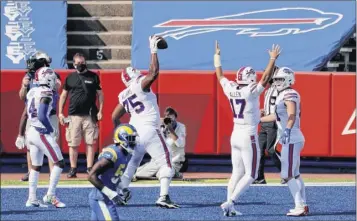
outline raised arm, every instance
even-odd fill
[[[147,91],[149,91],[152,84],[157,78],[159,74],[159,63],[157,53],[158,48],[157,45],[160,40],[157,36],[151,36],[153,37],[149,37],[150,48],[151,52],[151,60],[149,70],[149,72],[142,81],[141,84],[143,91],[149,92]]]
[[[273,74],[276,59],[278,58],[281,52],[280,46],[278,45],[274,45],[273,43],[272,50],[268,50],[269,56],[270,54],[270,59],[268,64],[267,67],[266,67],[262,77],[260,80],[260,84],[265,88],[271,78]]]
[[[220,50],[219,45],[217,40],[216,39],[215,46],[214,63],[214,64],[216,71],[216,75],[219,82],[220,82],[221,79],[224,78],[223,71],[222,71],[220,55]]]

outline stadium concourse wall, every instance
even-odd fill
[[[305,147],[302,152],[302,156],[321,157],[356,157],[356,73],[297,72],[295,88],[299,91],[302,101],[302,119],[301,126],[306,139]],[[230,153],[229,141],[233,125],[230,104],[224,95],[213,71],[161,71],[158,79],[151,88],[157,95],[161,114],[168,105],[174,107],[179,113],[178,120],[187,125],[187,140],[186,153],[198,155],[226,155]],[[14,144],[18,131],[19,120],[25,104],[18,98],[18,92],[25,70],[1,70],[1,132],[2,152],[14,154],[25,152],[17,149]],[[98,70],[97,72],[100,76],[105,99],[103,114],[103,119],[100,123],[99,147],[100,149],[112,142],[112,135],[113,125],[111,119],[111,113],[118,102],[118,95],[125,87],[121,80],[120,70]],[[65,128],[61,127],[60,145],[64,153],[68,153],[68,147],[65,138]],[[73,70],[57,70],[63,80]],[[228,71],[224,73],[230,80],[234,80],[235,71]],[[85,153],[83,143],[80,148],[80,153]],[[125,116],[123,122],[128,122],[129,117]],[[64,109],[66,114],[68,106]]]

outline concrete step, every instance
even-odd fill
[[[107,32],[103,32],[105,33],[91,34],[67,34],[67,45],[70,46],[76,45],[77,46],[97,46],[116,45],[125,45],[130,46],[131,44],[131,34],[118,34]]]
[[[89,20],[85,20],[78,18],[78,20],[68,20],[67,23],[67,31],[92,31],[96,32],[115,31],[132,31],[132,20],[105,20],[101,19]]]
[[[131,50],[130,48],[126,49],[92,49],[76,48],[72,48],[67,50],[67,60],[72,60],[73,56],[77,53],[83,53],[86,58],[86,60],[100,61],[105,60],[130,60],[131,58]]]
[[[89,69],[121,69],[126,68],[126,67],[131,65],[131,60],[109,60],[107,61],[87,61],[87,65]],[[72,60],[68,60],[67,62],[69,70],[73,68],[73,62]]]
[[[132,5],[130,4],[121,4],[119,1],[118,4],[88,4],[84,3],[80,2],[82,3],[74,3],[68,4],[67,15],[67,17],[90,17],[94,16],[98,17],[103,16],[113,16],[128,17],[132,17]]]

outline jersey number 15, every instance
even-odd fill
[[[244,99],[230,99],[230,101],[231,107],[234,115],[234,119],[235,118],[243,119],[244,118],[244,114],[243,114],[246,104],[246,100]],[[237,114],[238,112],[238,116]]]

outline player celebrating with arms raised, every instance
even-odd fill
[[[151,86],[157,78],[159,74],[159,63],[157,53],[157,49],[164,49],[160,46],[166,41],[157,36],[151,36],[149,39],[151,54],[151,62],[149,72],[146,76],[142,75],[139,71],[131,67],[126,68],[122,73],[122,80],[126,87],[119,95],[119,103],[114,110],[112,114],[112,120],[117,125],[119,120],[125,113],[131,114],[130,123],[137,128],[140,139],[140,143],[135,149],[132,157],[122,178],[126,202],[130,197],[130,193],[127,188],[135,172],[143,158],[145,153],[148,152],[152,159],[159,168],[160,192],[160,196],[156,203],[157,206],[168,208],[179,208],[176,204],[171,201],[169,196],[168,191],[174,171],[171,161],[171,155],[165,141],[160,129],[160,114],[156,95],[151,91]]]
[[[113,138],[114,140],[114,144],[103,149],[92,169],[89,174],[88,179],[96,188],[91,191],[89,195],[90,206],[92,211],[91,220],[110,220],[115,221],[120,220],[116,210],[116,206],[122,205],[126,204],[120,183],[122,174],[123,174],[133,151],[137,143],[137,137],[138,135],[136,130],[131,124],[121,124],[115,129]]]
[[[287,214],[289,216],[300,216],[307,215],[309,211],[307,204],[306,206],[305,186],[303,180],[300,175],[299,169],[300,165],[300,153],[303,148],[305,140],[302,132],[300,128],[300,117],[301,113],[300,96],[298,92],[290,87],[295,83],[294,73],[290,68],[282,67],[278,71],[273,78],[274,83],[278,91],[278,95],[276,101],[276,110],[275,114],[269,115],[261,118],[261,122],[270,122],[276,120],[280,136],[280,140],[279,141],[282,146],[281,157],[281,177],[284,183],[287,183],[291,193],[295,201],[295,208],[290,210]]]
[[[221,206],[225,216],[229,216],[242,215],[234,209],[234,203],[238,201],[239,196],[245,192],[257,177],[257,172],[259,165],[260,151],[257,132],[260,116],[259,96],[263,92],[273,73],[275,62],[281,51],[278,45],[272,46],[272,50],[268,51],[270,56],[269,62],[260,81],[256,84],[256,72],[250,67],[243,67],[238,70],[236,76],[236,82],[230,81],[224,77],[221,65],[220,56],[220,48],[216,40],[216,52],[214,56],[214,65],[216,69],[217,78],[221,85],[225,94],[230,102],[233,114],[234,128],[231,137],[231,143],[232,175],[228,184],[227,193],[227,202],[223,203]]]
[[[35,78],[39,85],[38,87],[33,87],[27,94],[27,113],[30,123],[30,127],[26,132],[26,142],[30,152],[32,167],[29,176],[29,198],[26,204],[27,207],[41,207],[45,206],[37,199],[36,193],[40,170],[43,163],[44,154],[55,164],[51,171],[49,188],[47,193],[43,198],[44,203],[53,205],[58,208],[62,208],[67,206],[56,197],[56,188],[62,171],[65,165],[61,151],[52,133],[54,132],[54,125],[51,125],[50,119],[50,115],[53,105],[53,92],[56,87],[57,77],[55,73],[51,68],[43,67],[36,71]]]

